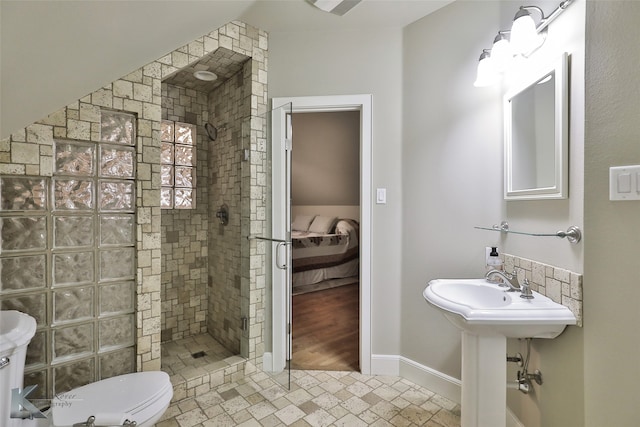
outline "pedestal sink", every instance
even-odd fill
[[[518,292],[506,292],[504,288],[483,279],[439,279],[430,281],[423,294],[428,302],[439,309],[449,321],[462,331],[462,382],[461,427],[504,427],[506,422],[506,338],[555,338],[569,325],[576,325],[576,318],[569,309],[534,291],[533,299],[523,299]]]

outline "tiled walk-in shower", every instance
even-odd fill
[[[123,372],[161,370],[162,345],[205,333],[214,333],[225,348],[243,356],[242,362],[207,374],[178,389],[176,395],[203,384],[220,385],[219,377],[236,380],[246,360],[260,366],[265,346],[265,273],[266,249],[245,239],[250,233],[263,234],[266,229],[267,163],[264,114],[267,102],[267,33],[235,20],[88,94],[0,141],[0,176],[2,180],[0,296],[1,309],[17,309],[35,316],[39,327],[28,349],[25,385],[38,383],[41,398]],[[162,182],[162,150],[161,125],[162,119],[192,124],[201,137],[197,145],[195,186],[201,190],[194,199],[196,209],[161,209],[161,195],[169,195],[169,187]],[[210,64],[239,65],[227,74],[218,71],[222,86],[215,97],[194,88],[178,87],[179,81],[168,81],[185,69]],[[128,129],[134,130],[127,142],[102,138],[103,115],[128,118]],[[186,182],[194,178],[184,164],[173,164],[180,179],[179,192],[185,194]],[[218,225],[215,213],[223,203],[230,208],[230,225],[225,229]],[[126,175],[111,175],[107,162],[128,160]],[[204,124],[210,122],[220,130],[215,144],[205,136]],[[78,169],[56,169],[66,151]],[[84,169],[87,156],[94,160],[91,172]],[[93,206],[76,207],[85,199]],[[231,269],[230,255],[237,269]]]

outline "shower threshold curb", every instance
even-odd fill
[[[173,375],[170,377],[174,392],[171,402],[173,403],[202,395],[221,385],[236,382],[256,371],[256,368],[244,358],[240,356],[231,356],[219,362],[211,364],[209,368],[195,368],[189,371]]]

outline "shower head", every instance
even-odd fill
[[[222,131],[226,130],[226,125],[222,125],[219,129],[213,125],[207,122],[204,126],[208,136],[211,141],[215,141],[218,135],[218,131]]]

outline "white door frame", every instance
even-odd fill
[[[278,107],[291,103],[291,112],[317,112],[360,111],[360,299],[360,366],[361,374],[371,375],[371,229],[371,216],[372,184],[371,179],[372,157],[372,95],[339,95],[337,96],[321,96],[273,98],[271,107],[274,111],[273,124],[273,148],[272,152],[274,168],[278,161],[275,157],[284,155],[276,136],[285,134],[284,130],[276,127],[287,123],[282,117],[279,118],[275,115],[284,115],[290,110]],[[273,307],[272,363],[274,368],[284,366],[286,355],[287,320],[283,308],[284,292],[278,290],[276,285],[281,278],[274,268]],[[273,231],[283,229],[284,212],[278,212],[274,200]],[[273,176],[274,196],[280,178]]]

